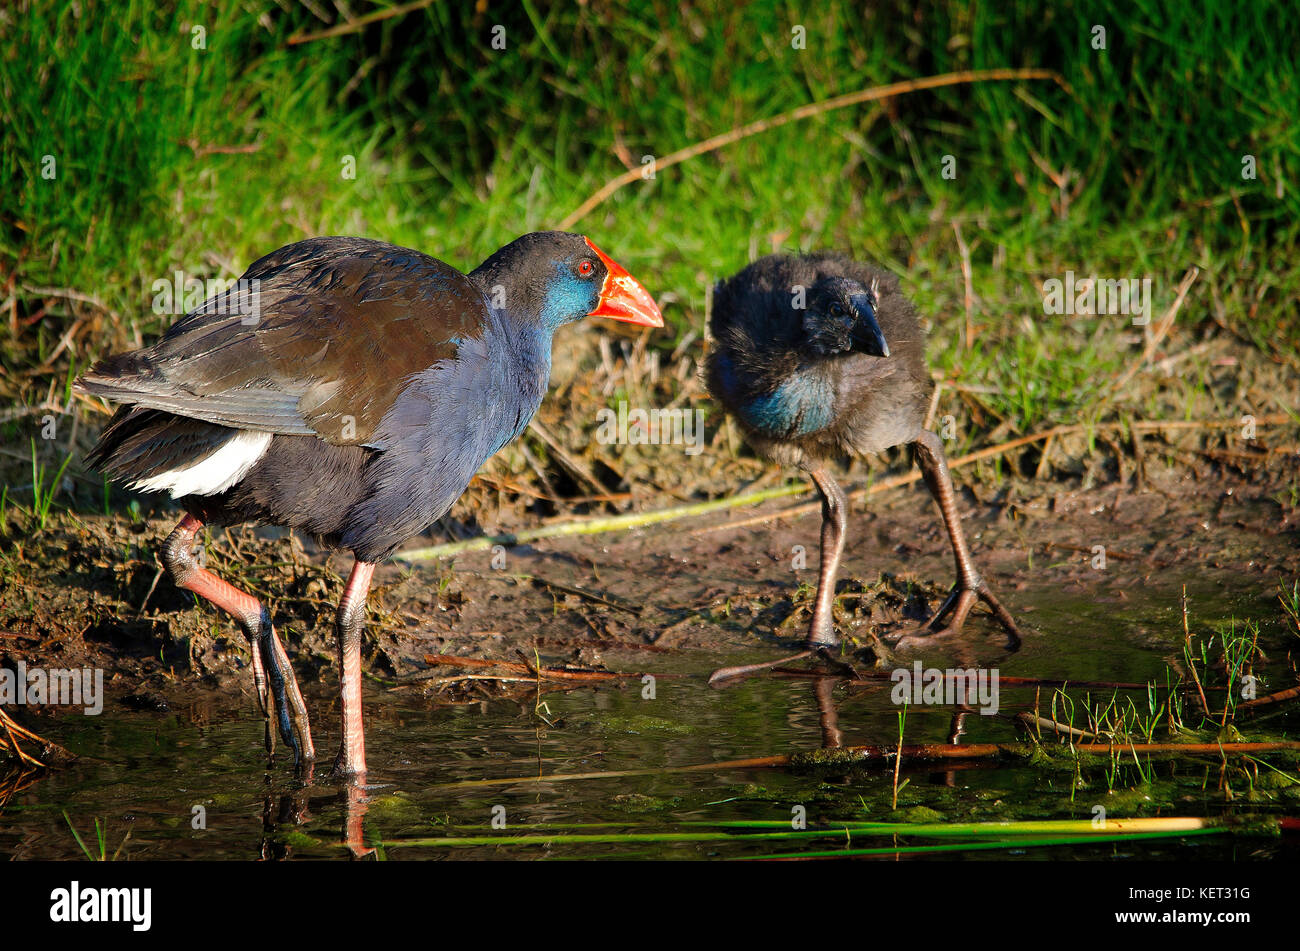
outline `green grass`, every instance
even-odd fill
[[[1300,26],[1285,4],[944,3],[923,8],[893,0],[862,10],[847,1],[807,9],[785,3],[540,6],[476,15],[470,5],[440,3],[349,35],[290,46],[289,36],[325,26],[302,5],[88,2],[11,11],[0,66],[0,175],[0,279],[14,281],[15,304],[0,333],[5,399],[29,406],[62,392],[75,371],[106,351],[146,343],[175,317],[150,312],[151,284],[179,269],[199,278],[236,276],[259,254],[306,235],[354,232],[421,248],[467,268],[521,232],[553,225],[623,168],[617,148],[636,164],[751,120],[860,88],[966,68],[1048,66],[1069,83],[992,83],[943,89],[820,115],[697,158],[621,190],[579,224],[661,298],[670,327],[654,343],[668,350],[702,325],[706,285],[768,250],[836,246],[899,271],[931,327],[931,363],[951,384],[940,410],[958,416],[960,448],[1058,423],[1135,416],[1266,414],[1295,400],[1265,384],[1265,406],[1193,356],[1172,381],[1109,393],[1099,382],[1117,377],[1141,352],[1141,339],[1123,318],[1043,315],[1041,284],[1066,272],[1153,279],[1157,315],[1189,265],[1203,270],[1179,319],[1180,350],[1210,332],[1235,337],[1271,362],[1300,367],[1296,306],[1300,293],[1300,138],[1294,120]],[[970,248],[976,339],[966,346],[963,284],[954,221]],[[0,421],[0,441],[27,436],[28,418]],[[493,50],[488,40],[498,22],[506,28],[507,49]],[[1090,47],[1093,25],[1107,27],[1107,50]],[[1256,156],[1258,178],[1242,179],[1242,155]],[[807,49],[790,47],[795,23],[807,29]],[[194,25],[205,28],[206,49],[193,49]],[[939,174],[945,155],[955,159],[955,179]],[[342,176],[346,156],[356,159],[356,179]],[[57,177],[41,177],[49,155]]]
[[[108,851],[107,830],[107,822],[100,817],[95,817],[95,850],[92,852],[78,832],[66,810],[62,810],[62,814],[77,844],[87,860],[104,862],[117,860],[130,838],[131,833],[129,827],[120,843],[110,856]]]
[[[31,438],[31,464],[33,497],[32,516],[32,526],[34,531],[42,531],[45,527],[54,504],[54,500],[60,490],[64,473],[73,456],[66,456],[56,472],[51,477],[46,466],[39,463],[35,440]]]

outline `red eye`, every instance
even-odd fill
[[[584,277],[590,276],[594,270],[594,264],[589,260],[583,260],[578,267],[578,273]]]

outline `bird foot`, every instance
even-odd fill
[[[923,637],[927,640],[945,637],[960,633],[970,612],[977,600],[983,601],[1007,634],[1009,648],[1014,649],[1020,646],[1021,640],[1020,632],[1014,620],[981,578],[970,582],[960,582],[954,587],[936,613],[929,621],[906,633],[894,643],[895,648],[906,646],[907,642]]]
[[[315,753],[307,710],[286,650],[271,624],[268,613],[264,609],[255,635],[250,635],[254,657],[254,672],[260,707],[267,720],[266,747],[269,754],[274,752],[274,723],[284,741],[293,752],[295,766],[301,768],[315,761]]]

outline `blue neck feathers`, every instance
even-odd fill
[[[814,371],[802,370],[785,378],[770,392],[749,396],[740,402],[738,415],[748,425],[756,430],[776,436],[804,436],[825,428],[832,422],[834,392],[829,380],[822,374]],[[724,387],[731,393],[737,393],[739,389],[730,359],[723,359],[721,366]]]

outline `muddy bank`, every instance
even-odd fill
[[[761,660],[802,638],[815,585],[820,517],[779,517],[799,499],[633,531],[564,539],[416,565],[390,563],[379,570],[365,642],[365,662],[375,684],[450,702],[467,698],[424,662],[427,654],[643,670],[705,672],[720,659]],[[1296,473],[1284,465],[1248,478],[1173,468],[1148,471],[1142,491],[1112,485],[1082,490],[1027,479],[963,487],[963,516],[979,568],[1035,641],[1076,624],[1078,612],[1121,615],[1135,590],[1168,608],[1168,616],[1125,626],[1128,638],[1168,644],[1174,661],[1182,587],[1186,584],[1192,617],[1221,614],[1225,605],[1247,614],[1268,614],[1279,582],[1300,576],[1300,518],[1289,500]],[[126,515],[64,514],[9,554],[0,589],[0,664],[104,668],[109,698],[139,709],[160,709],[213,693],[251,694],[248,645],[235,622],[173,586],[154,556],[172,523],[162,516],[133,523]],[[890,642],[932,613],[953,579],[952,557],[932,500],[915,484],[855,505],[838,590],[837,615],[847,652],[870,664],[869,646],[877,635]],[[350,560],[276,528],[243,528],[214,532],[206,550],[209,568],[267,600],[306,693],[318,701],[334,701],[333,610]],[[997,628],[977,609],[958,644],[933,645],[938,653],[972,656],[1003,652]],[[1065,662],[1039,675],[1084,676]]]

